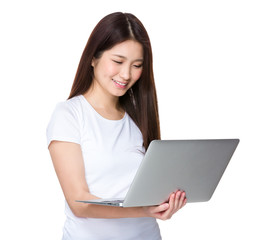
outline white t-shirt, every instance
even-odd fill
[[[88,102],[83,95],[79,95],[57,105],[53,113],[47,128],[47,141],[48,147],[52,140],[73,142],[81,145],[85,168],[85,175],[90,193],[101,198],[125,197],[130,185],[143,158],[145,152],[142,135],[139,129],[126,112],[124,116],[121,120],[109,120],[104,118],[99,114],[95,110]],[[140,239],[155,240],[161,239],[160,232],[156,219],[152,218],[131,218],[109,219],[79,218],[74,215],[66,202],[65,206],[66,220],[63,232],[63,240],[104,240],[108,239],[115,240],[136,240]]]

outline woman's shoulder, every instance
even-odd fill
[[[66,141],[71,142],[80,143],[81,131],[82,121],[82,117],[79,100],[78,101],[76,96],[75,98],[63,101],[57,103],[49,121],[46,132],[47,132],[47,136],[48,146],[52,140]]]
[[[75,96],[75,97],[68,99],[64,101],[58,102],[56,105],[55,112],[58,112],[64,114],[69,114],[77,116],[80,116],[82,111],[82,104],[81,106],[80,96]]]

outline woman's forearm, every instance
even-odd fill
[[[109,206],[98,205],[79,202],[76,202],[76,200],[68,202],[69,205],[71,209],[75,216],[85,218],[128,218],[143,217],[147,217],[147,215],[143,208],[144,207],[132,207],[128,208]],[[95,196],[90,194],[91,193],[86,193],[84,197],[78,198],[79,199],[84,200],[97,199],[99,198]]]
[[[131,218],[142,217],[146,217],[145,213],[142,207],[132,207],[128,208],[109,206],[98,205],[92,204],[88,204],[82,203],[80,204],[83,205],[78,207],[78,217],[93,218]]]
[[[163,220],[167,220],[171,218],[178,210],[185,206],[187,200],[185,192],[177,191],[176,193],[172,193],[169,198],[168,203],[164,203],[158,206],[137,207],[133,207],[127,208],[107,206],[88,204],[76,202],[73,205],[72,210],[75,215],[79,217],[90,218],[125,218],[148,217],[152,217]],[[98,198],[89,194],[90,196],[89,199],[93,199],[90,197]]]

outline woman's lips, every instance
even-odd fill
[[[116,86],[120,88],[125,88],[126,87],[128,83],[124,83],[117,81],[116,80],[112,79]]]

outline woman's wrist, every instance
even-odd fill
[[[130,207],[132,208],[127,208],[128,212],[129,210],[129,215],[132,215],[134,217],[149,217],[144,207]]]

